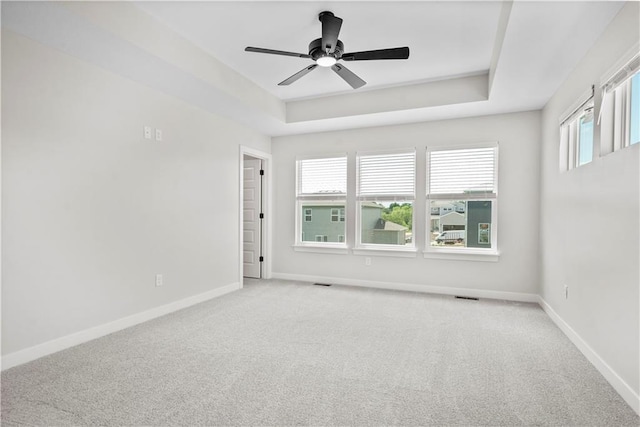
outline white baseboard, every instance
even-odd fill
[[[168,314],[240,289],[240,283],[234,283],[176,301],[142,312],[132,315],[101,325],[84,330],[6,355],[2,357],[2,370],[8,369],[86,342]]]
[[[574,329],[562,319],[544,299],[540,295],[538,303],[551,319],[594,366],[629,405],[639,416],[640,414],[640,396],[591,348]]]
[[[552,320],[606,379],[636,413],[640,414],[640,397],[551,307],[542,297],[534,294],[446,287],[373,281],[354,279],[343,279],[331,277],[278,273],[274,272],[271,276],[275,279],[329,283],[339,285],[357,286],[384,289],[495,299],[523,302],[537,302]],[[2,356],[2,370],[7,369],[124,329],[240,289],[240,283],[234,283],[161,306],[98,326],[56,339],[22,350]]]
[[[479,298],[495,299],[522,302],[538,303],[538,295],[525,293],[460,288],[388,282],[318,276],[304,275],[272,272],[272,278],[277,279],[310,282],[316,282],[342,285],[366,287],[382,289],[406,291],[461,296]]]

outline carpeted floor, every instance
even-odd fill
[[[537,305],[487,300],[473,301],[444,296],[337,286],[322,287],[304,283],[247,280],[242,290],[3,372],[2,377],[2,425],[274,425],[512,425],[639,426],[640,419]]]

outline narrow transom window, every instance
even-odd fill
[[[561,172],[567,171],[592,162],[594,151],[594,86],[587,90],[563,115],[560,121],[559,167]]]

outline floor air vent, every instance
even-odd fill
[[[455,296],[456,299],[458,299],[471,300],[478,301],[478,298],[472,297],[459,296]]]
[[[315,283],[312,285],[319,286],[323,286],[327,287],[331,286],[331,284],[319,283]]]

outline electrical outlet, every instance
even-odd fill
[[[158,141],[162,141],[162,130],[160,129],[156,129],[155,132],[155,140]]]
[[[150,139],[152,138],[152,134],[151,127],[149,126],[144,126],[143,129],[144,138],[146,139]]]
[[[155,285],[157,287],[163,286],[163,278],[162,274],[156,274]]]
[[[565,299],[568,299],[569,291],[569,287],[566,283],[564,286]]]
[[[369,257],[365,257],[365,264],[366,266],[370,266],[372,263],[371,258]]]

